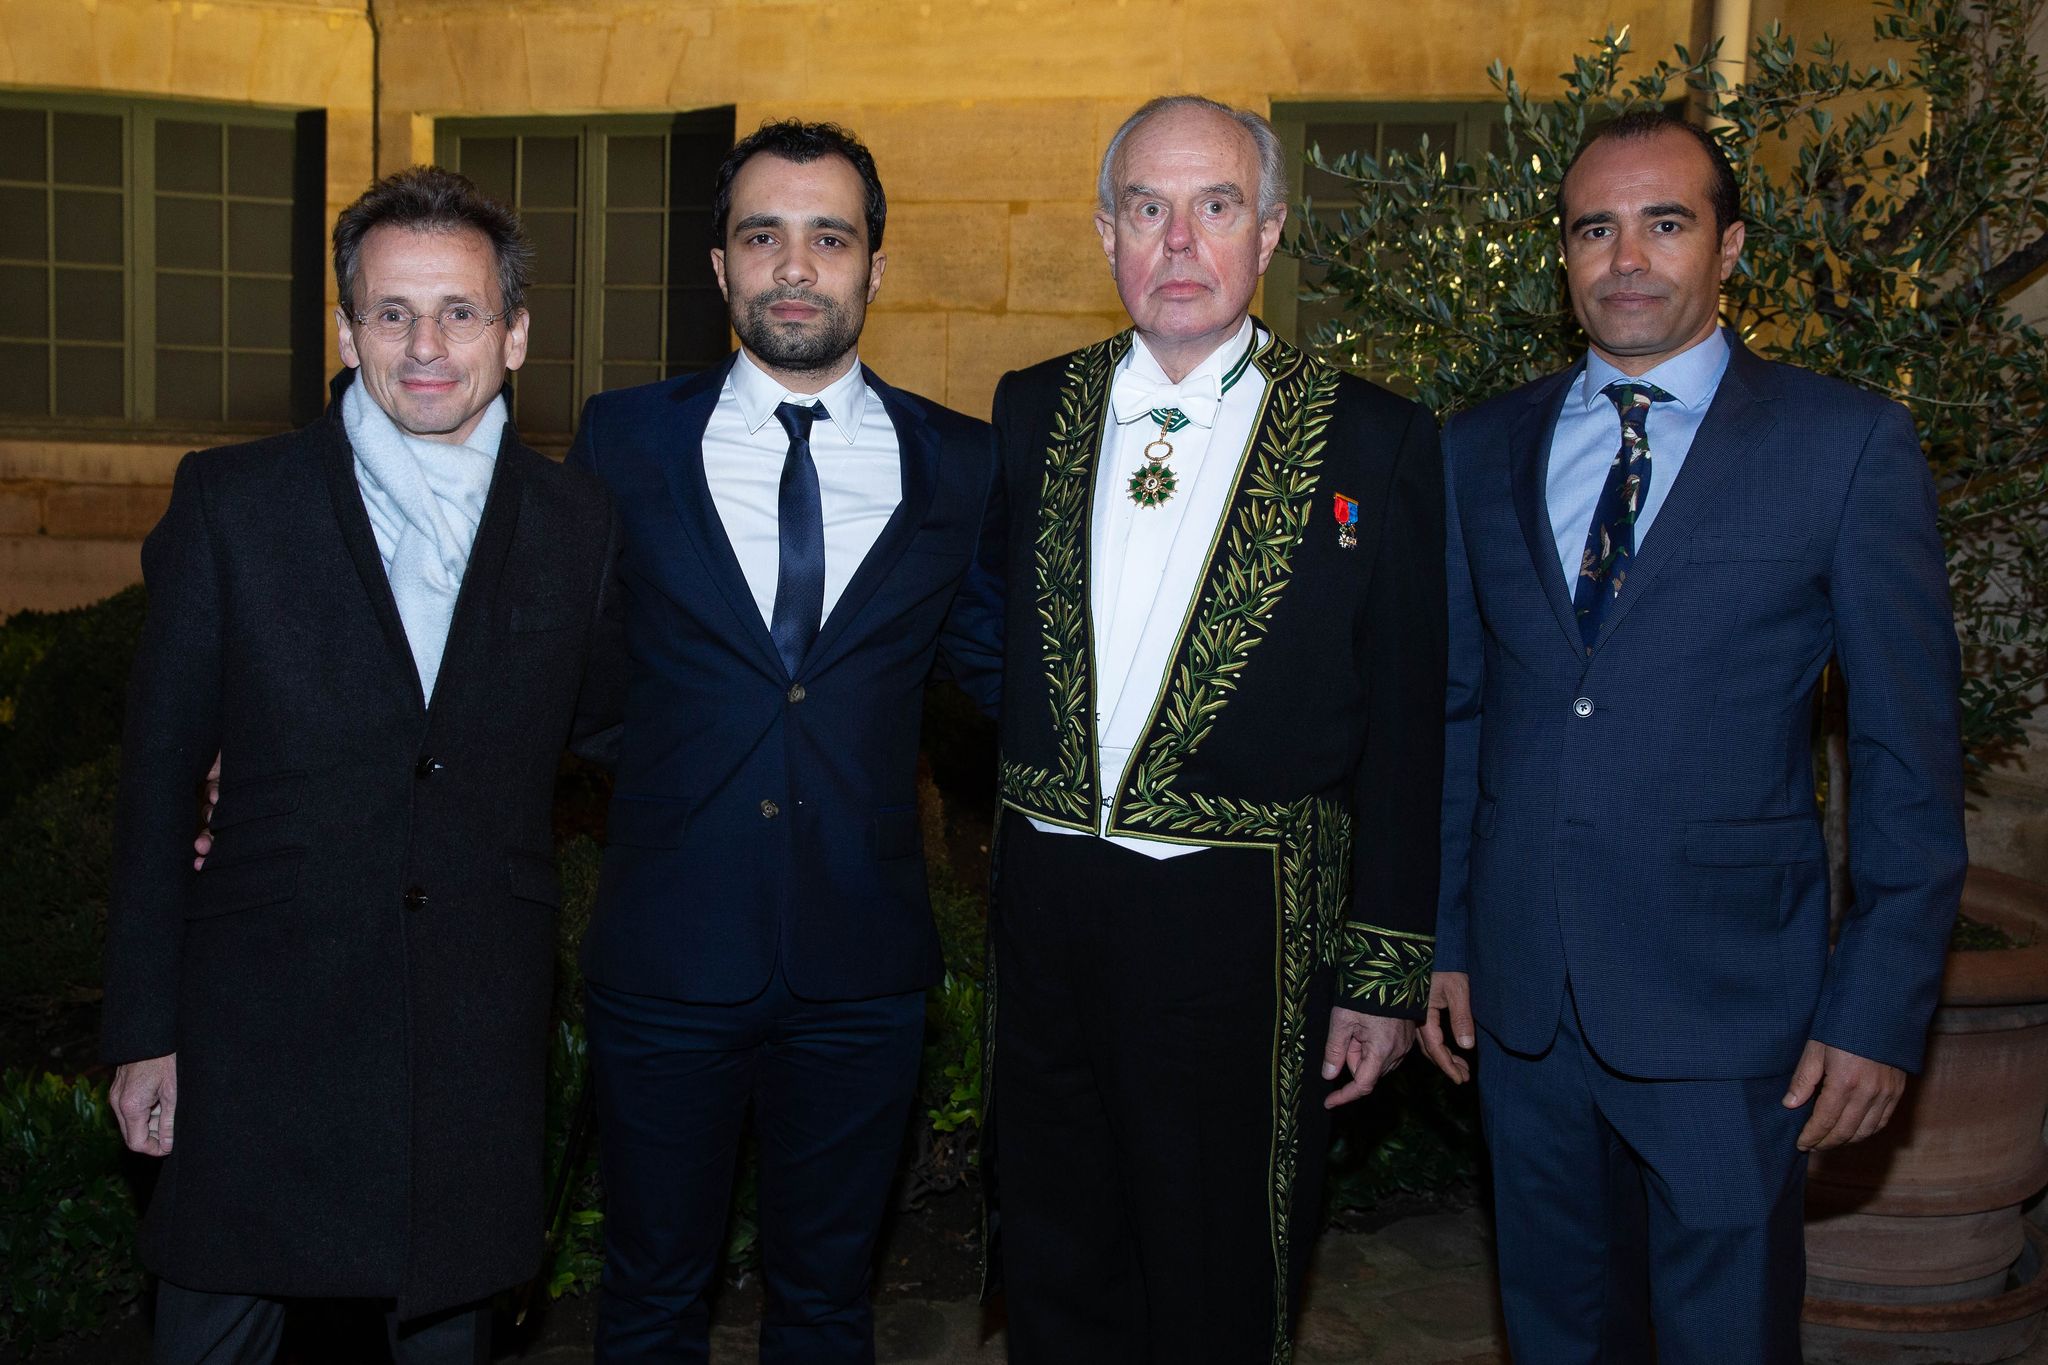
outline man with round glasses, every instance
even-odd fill
[[[127,711],[108,935],[103,1052],[119,1068],[111,1094],[128,1146],[166,1159],[144,1227],[143,1258],[159,1278],[154,1361],[253,1364],[275,1356],[287,1296],[382,1300],[395,1359],[407,1365],[488,1360],[488,1296],[535,1273],[542,1244],[542,1121],[558,883],[550,839],[553,780],[561,748],[596,731],[618,710],[619,636],[609,591],[618,536],[608,497],[594,479],[529,450],[510,428],[501,388],[526,355],[528,316],[521,303],[532,252],[514,216],[454,173],[421,166],[381,180],[341,215],[334,232],[340,374],[326,415],[303,430],[185,458],[167,512],[142,550],[150,603]],[[189,858],[197,789],[218,754],[220,787],[203,869]]]

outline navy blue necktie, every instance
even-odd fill
[[[1671,400],[1673,396],[1656,386],[1632,381],[1616,381],[1602,391],[1615,404],[1621,419],[1621,442],[1596,503],[1574,593],[1574,608],[1586,652],[1591,655],[1608,610],[1621,592],[1636,550],[1635,524],[1650,486],[1652,467],[1646,425],[1652,403]]]
[[[780,481],[778,507],[779,552],[777,585],[771,620],[771,636],[790,676],[794,677],[821,625],[824,594],[825,558],[820,488],[809,440],[814,421],[829,418],[822,404],[799,405],[785,402],[777,406],[775,415],[789,437],[789,446]]]

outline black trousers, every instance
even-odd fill
[[[1328,1128],[1319,1069],[1334,982],[1329,971],[1314,972],[1298,1018],[1307,1020],[1304,1040],[1282,1036],[1274,856],[1258,849],[1212,849],[1161,862],[1096,839],[1040,833],[1014,812],[1005,812],[994,925],[995,1041],[992,1100],[1001,1247],[1012,1365],[1244,1364],[1272,1359],[1288,1339],[1301,1274],[1314,1241]]]
[[[809,1002],[793,995],[779,973],[762,995],[738,1005],[692,1004],[587,987],[586,1026],[598,1090],[605,1249],[595,1353],[600,1365],[700,1365],[709,1358],[709,1290],[722,1253],[743,1119],[751,1103],[759,1148],[758,1221],[766,1298],[759,1356],[764,1365],[867,1365],[875,1359],[870,1289],[875,1245],[908,1123],[922,1048],[924,992],[847,1002]]]
[[[282,1299],[201,1291],[159,1281],[151,1356],[152,1365],[271,1365],[282,1338],[286,1306]],[[394,1311],[385,1311],[387,1340],[396,1365],[486,1365],[490,1358],[491,1314],[488,1305],[481,1305],[400,1323]]]

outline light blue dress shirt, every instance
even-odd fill
[[[1545,495],[1567,593],[1575,591],[1595,507],[1621,442],[1620,412],[1603,390],[1613,382],[1632,379],[1590,350],[1581,377],[1566,394],[1551,438]],[[1647,418],[1646,433],[1652,463],[1649,487],[1636,521],[1636,549],[1639,554],[1664,500],[1672,488],[1727,367],[1731,346],[1719,327],[1709,337],[1633,379],[1665,390],[1675,401],[1654,403]]]

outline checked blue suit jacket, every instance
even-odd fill
[[[1550,432],[1579,368],[1545,378],[1456,418],[1445,431],[1451,645],[1437,970],[1469,972],[1477,1021],[1513,1052],[1542,1053],[1554,1036],[1569,979],[1586,1038],[1610,1067],[1637,1078],[1743,1078],[1789,1074],[1809,1037],[1909,1071],[1918,1069],[1965,867],[1958,705],[1959,661],[1930,475],[1906,410],[1847,384],[1755,357],[1734,339],[1727,374],[1589,657],[1580,638],[1544,500]],[[1811,735],[1815,685],[1832,656],[1848,681],[1852,903],[1830,953],[1827,864],[1816,810]]]
[[[701,441],[733,361],[693,376],[592,397],[568,460],[596,472],[614,496],[625,535],[621,571],[630,672],[598,898],[581,957],[587,979],[616,991],[701,1003],[738,1003],[759,994],[779,963],[793,992],[813,1001],[862,999],[922,989],[940,976],[940,953],[928,903],[915,779],[924,687],[938,664],[989,710],[999,687],[1001,600],[995,581],[975,567],[995,461],[989,425],[865,377],[895,425],[902,461],[902,499],[793,676],[782,662],[725,533],[705,478]]]

